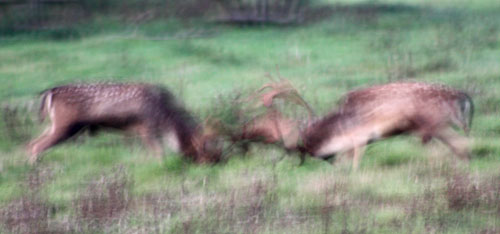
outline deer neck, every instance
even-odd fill
[[[194,145],[194,141],[197,135],[199,135],[195,125],[189,121],[178,120],[180,121],[175,121],[164,128],[163,138],[171,149],[177,153],[181,153],[188,156],[195,156],[196,152]]]
[[[302,130],[301,128],[302,143],[306,151],[311,154],[314,155],[322,148],[330,142],[334,137],[341,135],[350,128],[351,123],[348,123],[352,117],[350,113],[334,112],[321,119],[317,119],[313,121],[306,124]]]

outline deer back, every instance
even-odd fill
[[[58,121],[68,125],[73,124],[92,126],[96,128],[115,128],[125,130],[137,125],[147,128],[154,136],[160,136],[168,132],[173,131],[177,134],[180,145],[189,145],[191,139],[196,130],[197,124],[191,116],[175,99],[169,91],[161,87],[148,84],[129,84],[100,83],[96,84],[84,84],[68,85],[56,87],[49,90],[44,93],[43,111],[52,112],[57,115]]]

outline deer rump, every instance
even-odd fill
[[[51,147],[86,129],[94,132],[100,129],[114,129],[124,131],[131,134],[140,136],[144,144],[158,155],[162,155],[162,138],[166,139],[168,144],[174,151],[181,152],[185,155],[197,160],[194,156],[199,156],[200,150],[196,146],[196,136],[200,135],[198,127],[192,116],[179,104],[168,90],[162,87],[148,84],[124,84],[103,83],[99,84],[85,84],[58,86],[42,93],[40,112],[41,121],[48,115],[51,121],[51,126],[37,139],[30,143],[31,162],[36,161],[39,154]]]
[[[390,84],[375,86],[350,92],[341,101],[338,110],[330,113],[320,120],[311,124],[302,135],[303,145],[301,150],[315,157],[327,158],[339,153],[354,151],[354,162],[353,167],[357,167],[357,161],[362,153],[362,147],[377,140],[401,134],[414,134],[421,137],[423,144],[435,137],[443,142],[457,155],[462,158],[468,158],[468,150],[460,144],[465,143],[460,135],[450,129],[450,126],[456,126],[462,129],[468,136],[473,114],[473,104],[471,98],[466,93],[443,86],[420,83],[390,83]]]

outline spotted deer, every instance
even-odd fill
[[[300,130],[298,141],[291,145],[297,145],[295,149],[304,154],[308,154],[314,157],[326,159],[338,153],[347,152],[353,154],[353,169],[357,169],[366,145],[378,140],[401,134],[411,134],[419,136],[424,144],[435,138],[441,141],[450,148],[453,153],[465,160],[469,158],[466,138],[454,131],[451,126],[459,126],[468,136],[473,114],[473,103],[470,97],[465,93],[445,86],[415,82],[398,82],[374,86],[349,92],[341,99],[338,108],[321,118],[316,120],[310,119],[306,126]],[[268,106],[272,105],[272,99],[279,97],[287,99],[299,97],[297,90],[284,89],[280,86],[276,86],[273,90],[262,95],[262,102]],[[275,117],[274,122],[287,122],[288,120]],[[261,134],[264,139],[267,134]],[[299,124],[292,127],[299,127]]]
[[[218,143],[217,134],[208,127],[205,128],[197,123],[188,111],[179,104],[168,90],[159,86],[142,83],[97,83],[93,84],[73,84],[56,87],[47,90],[41,94],[40,119],[43,120],[48,114],[51,124],[42,135],[28,144],[28,148],[30,155],[29,162],[34,163],[38,160],[40,154],[51,147],[64,141],[78,133],[86,129],[94,132],[101,129],[115,129],[130,134],[139,136],[145,145],[158,156],[163,155],[163,139],[174,150],[197,162],[213,162],[218,161],[221,152]]]

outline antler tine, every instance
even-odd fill
[[[296,90],[290,94],[294,94],[290,97],[293,98],[290,100],[295,101],[296,104],[303,106],[307,110],[309,117],[310,122],[315,116],[316,116],[314,111],[311,107],[302,97]]]
[[[266,89],[268,88],[272,88],[273,90],[277,90],[278,84],[277,82],[271,82],[267,83],[262,86],[252,94],[252,95],[242,101],[250,101],[257,98],[259,95],[262,96],[266,94],[258,94],[260,93]],[[273,92],[272,90],[271,92]]]
[[[269,107],[272,103],[273,99],[284,93],[286,93],[294,90],[294,88],[288,81],[284,79],[280,79],[279,81],[270,82],[265,84],[259,89],[257,90],[256,95],[259,93],[263,92],[263,91],[268,88],[272,89],[268,92],[260,95],[262,101],[264,105]]]
[[[272,88],[276,85],[273,83],[267,83],[265,84],[255,92],[258,93],[259,93],[263,91],[268,88]]]
[[[306,101],[302,97],[299,92],[290,82],[291,81],[281,78],[280,77],[280,81],[268,83],[262,86],[259,90],[260,93],[267,88],[272,88],[272,90],[267,93],[261,94],[261,100],[264,105],[270,107],[272,103],[275,98],[281,98],[292,102],[296,104],[304,107],[308,112],[310,121],[315,115],[314,111]]]
[[[296,88],[291,87],[290,89],[286,90],[288,92],[284,92],[279,94],[274,97],[277,98],[281,98],[292,102],[298,105],[303,107],[307,110],[309,117],[310,121],[315,115],[314,111],[309,104],[305,101]]]
[[[261,100],[258,105],[263,105],[267,107],[271,107],[273,102],[275,98],[279,98],[290,101],[296,104],[304,107],[308,112],[310,121],[315,115],[314,111],[306,101],[302,98],[297,89],[293,86],[289,80],[280,77],[278,81],[273,81],[265,84],[258,89],[254,94],[244,100],[249,101],[257,98]],[[263,93],[264,90],[268,89],[269,87],[271,90]]]
[[[294,89],[290,82],[287,80],[283,78],[279,77],[277,81],[273,80],[271,76],[267,77],[271,80],[271,82],[264,84],[261,88],[257,90],[257,92],[261,92],[267,88],[277,89],[290,88]]]

